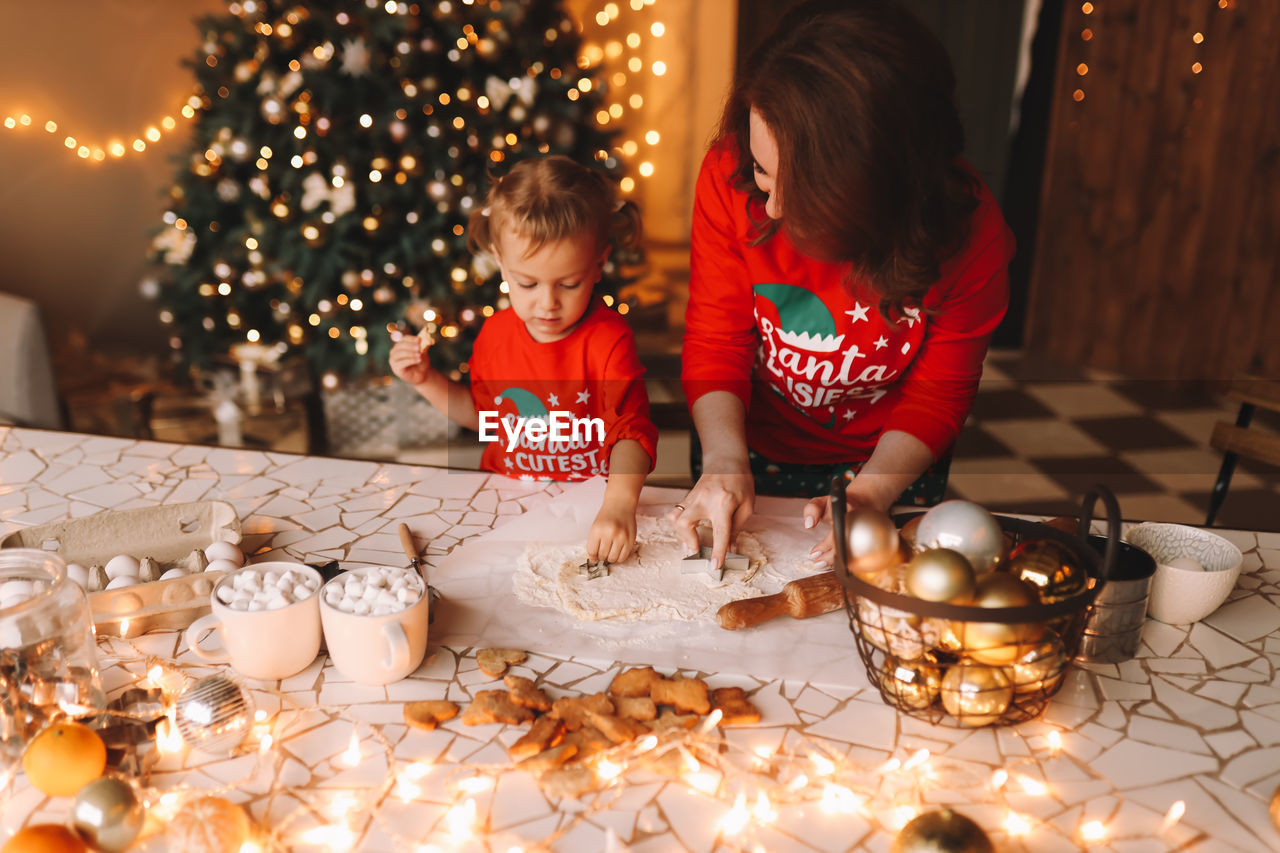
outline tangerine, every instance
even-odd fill
[[[51,725],[40,732],[28,744],[23,755],[23,769],[31,785],[48,796],[73,796],[87,783],[99,777],[105,769],[107,754],[105,745],[96,731],[79,722],[65,721]]]
[[[37,824],[21,829],[0,848],[0,853],[85,853],[88,849],[80,838],[67,827],[57,824]]]

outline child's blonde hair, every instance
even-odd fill
[[[503,177],[494,179],[483,208],[470,216],[468,232],[468,247],[474,254],[499,250],[498,235],[508,225],[529,241],[528,253],[534,253],[545,244],[588,233],[594,238],[596,250],[602,253],[610,244],[633,248],[639,243],[641,226],[638,207],[630,201],[619,201],[617,185],[601,172],[580,164],[566,156],[553,155],[520,161]]]

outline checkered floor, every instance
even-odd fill
[[[989,356],[981,387],[969,420],[955,447],[948,494],[976,501],[995,511],[1076,515],[1080,497],[1092,483],[1103,483],[1117,495],[1122,514],[1127,518],[1203,524],[1222,456],[1207,444],[1216,420],[1235,421],[1237,407],[1222,402],[1205,389],[1152,380],[1136,380],[1089,370],[1074,370],[1035,362],[1013,352],[994,352]],[[1241,460],[1214,526],[1280,531],[1280,469]],[[1254,423],[1265,424],[1262,412]]]

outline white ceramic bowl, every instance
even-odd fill
[[[1150,592],[1148,614],[1159,621],[1177,625],[1194,623],[1213,613],[1227,598],[1235,586],[1243,561],[1242,553],[1236,546],[1224,538],[1206,530],[1181,524],[1149,522],[1135,526],[1124,536],[1125,540],[1151,554],[1157,565]],[[1203,571],[1175,567],[1168,564],[1180,557],[1190,557],[1203,566]]]

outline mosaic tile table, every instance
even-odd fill
[[[494,683],[475,665],[474,648],[433,640],[425,663],[411,678],[375,689],[345,681],[322,658],[285,682],[250,685],[263,717],[244,755],[216,757],[166,742],[150,781],[156,818],[190,791],[217,791],[244,805],[266,833],[261,848],[308,850],[803,851],[888,850],[897,829],[922,809],[953,805],[981,824],[1001,850],[1271,850],[1280,845],[1266,806],[1280,779],[1280,596],[1280,534],[1226,533],[1245,553],[1245,569],[1230,602],[1202,623],[1184,628],[1148,621],[1139,657],[1126,664],[1077,667],[1041,719],[1014,728],[963,730],[929,726],[894,713],[866,684],[757,675],[746,658],[700,673],[713,687],[741,685],[763,713],[757,726],[715,729],[693,736],[674,775],[617,763],[598,772],[615,778],[603,792],[577,800],[546,797],[528,774],[510,769],[505,747],[521,733],[516,727],[447,723],[431,733],[408,728],[401,717],[404,700],[446,697],[460,703]],[[403,565],[395,526],[409,521],[435,566],[516,516],[544,509],[562,491],[555,485],[517,482],[480,473],[0,428],[0,532],[100,511],[204,499],[230,500],[242,520],[246,551],[311,562]],[[109,696],[137,683],[157,660],[191,677],[219,671],[190,657],[179,634],[165,630],[126,640],[103,637],[98,651]],[[514,671],[538,680],[554,696],[602,691],[620,667],[616,661],[543,650]],[[10,769],[0,794],[0,839],[28,823],[65,820],[70,801],[42,796]],[[809,621],[847,632],[839,613]],[[162,834],[137,845],[143,850],[164,850]],[[858,666],[848,638],[849,667]]]

